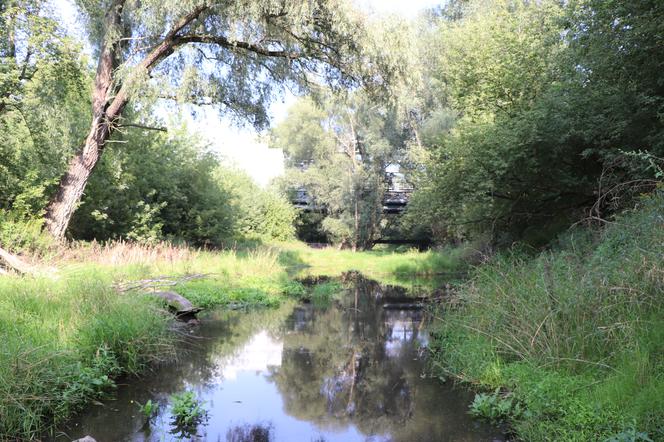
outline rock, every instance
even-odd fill
[[[82,438],[72,441],[74,442],[97,442],[95,439],[88,435]]]

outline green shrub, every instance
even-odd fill
[[[474,399],[470,406],[470,413],[475,416],[485,418],[493,422],[500,422],[506,420],[512,420],[517,419],[522,415],[523,410],[520,404],[514,400],[513,396],[501,394],[498,388],[492,393],[478,393]]]
[[[135,402],[138,407],[139,411],[145,418],[149,422],[155,416],[158,411],[158,405],[150,399],[144,404],[141,404],[137,401]]]
[[[647,433],[637,431],[637,430],[632,427],[625,430],[619,433],[608,438],[603,442],[653,442],[653,440],[649,437]]]
[[[44,220],[20,217],[10,212],[0,210],[0,245],[6,249],[18,253],[24,252],[29,253],[45,254],[54,244],[53,238],[42,230]]]
[[[305,299],[307,296],[307,290],[305,286],[301,282],[297,281],[288,281],[283,285],[283,290],[285,295],[299,300]]]

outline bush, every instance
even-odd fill
[[[36,253],[42,255],[52,248],[54,242],[51,236],[43,232],[43,220],[20,217],[10,212],[0,210],[0,245],[6,249],[16,253]]]
[[[496,423],[506,420],[511,420],[518,419],[523,412],[520,404],[514,400],[512,396],[500,394],[500,390],[496,389],[492,394],[480,393],[476,395],[470,406],[470,413],[475,416],[484,418]]]

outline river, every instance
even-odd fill
[[[99,442],[132,441],[172,441],[179,440],[245,442],[422,441],[504,441],[499,430],[471,418],[467,412],[473,394],[427,376],[426,357],[429,318],[425,312],[404,301],[402,292],[358,277],[344,283],[344,292],[328,302],[300,304],[289,302],[276,309],[213,312],[203,316],[201,325],[183,336],[179,360],[154,369],[141,378],[127,380],[119,385],[112,400],[93,406],[65,429],[57,440],[70,440],[89,434]],[[207,409],[207,418],[190,434],[174,434],[170,396],[184,391],[193,391]],[[158,405],[156,415],[148,424],[137,406],[150,400]]]

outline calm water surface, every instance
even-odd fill
[[[344,295],[326,305],[285,305],[275,310],[210,314],[188,342],[178,362],[160,368],[144,378],[131,380],[119,387],[114,400],[94,407],[68,428],[57,441],[91,435],[99,442],[130,441],[168,441],[183,440],[172,432],[169,396],[187,390],[194,391],[208,410],[207,423],[198,427],[197,434],[184,440],[242,442],[285,441],[290,442],[377,441],[503,441],[499,431],[470,418],[467,413],[471,395],[426,377],[425,350],[428,340],[426,316],[422,311],[399,307],[396,291],[359,278],[347,283]],[[158,414],[148,426],[134,402],[145,403],[149,399],[158,404]]]

